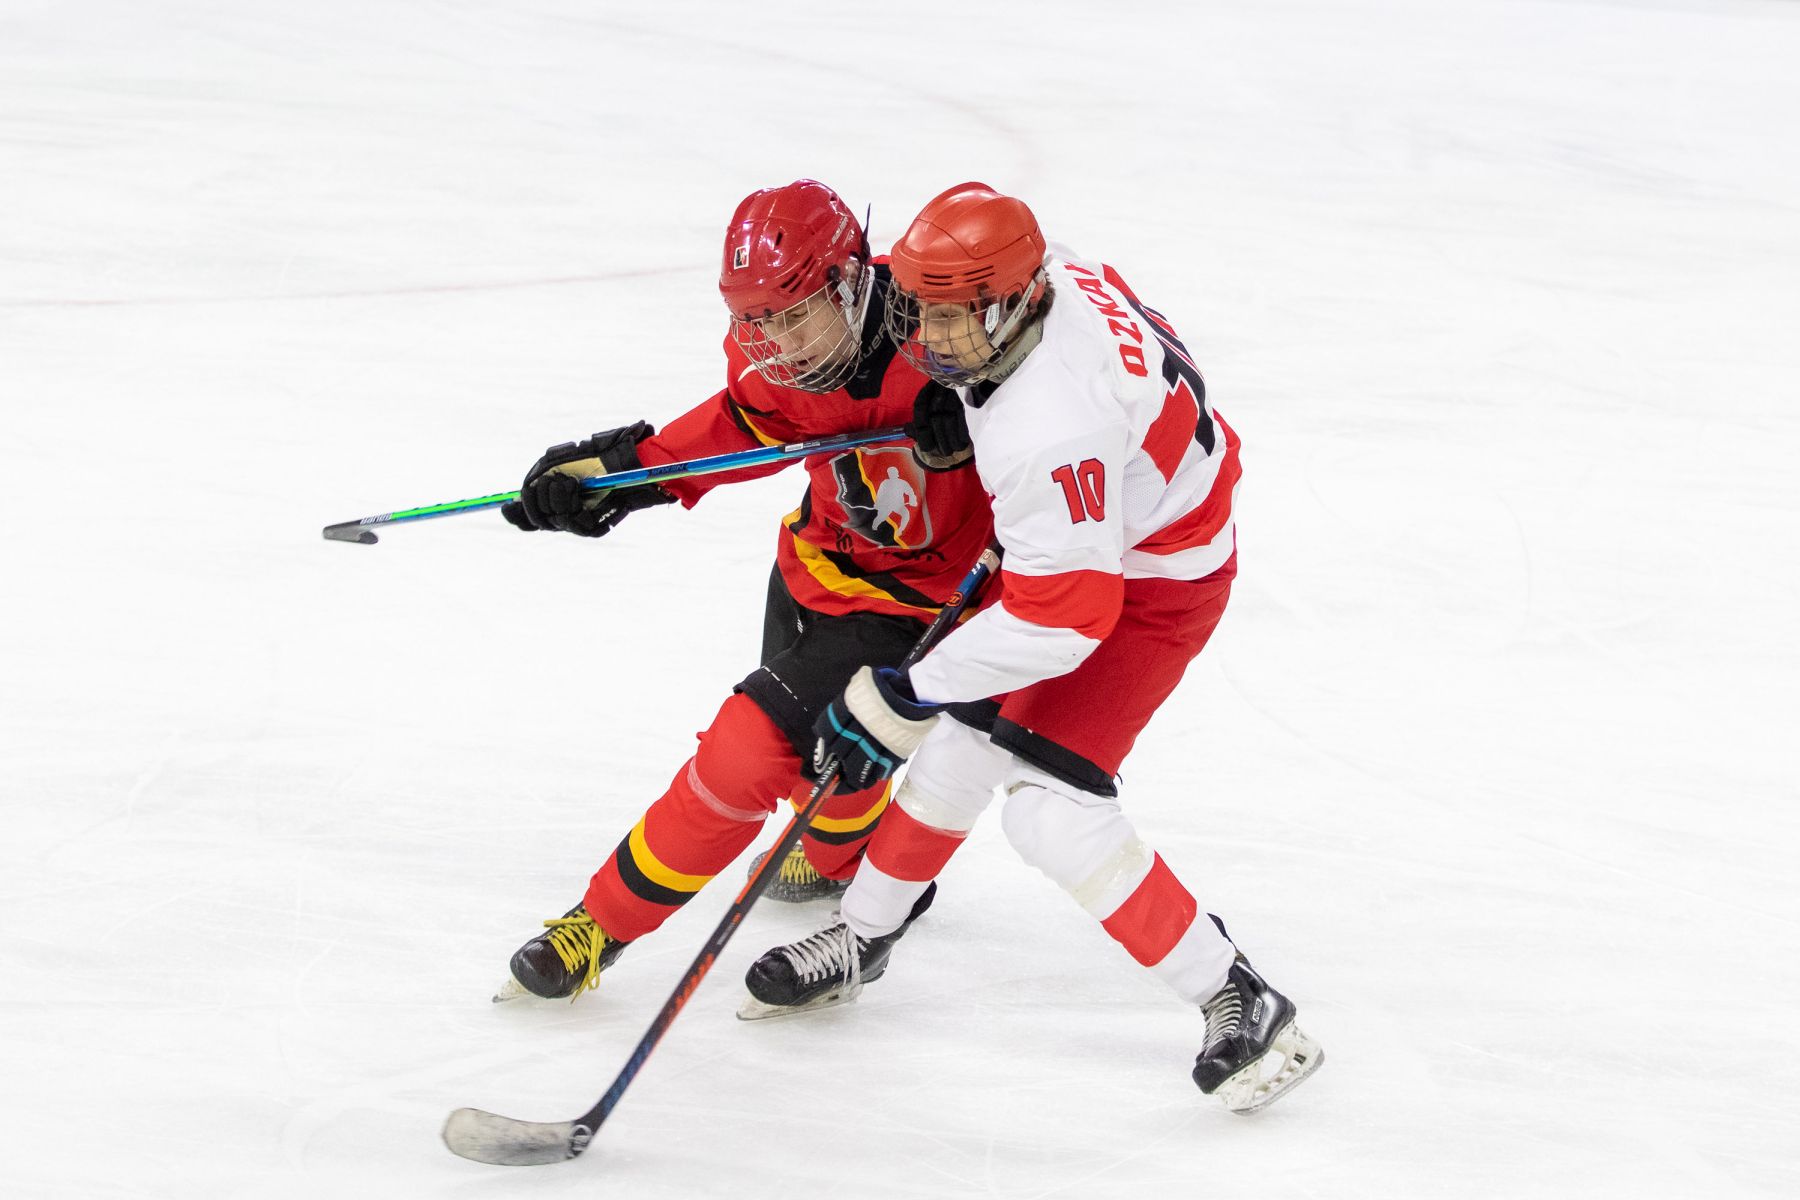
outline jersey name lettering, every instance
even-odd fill
[[[1121,339],[1117,347],[1121,360],[1128,373],[1140,377],[1148,376],[1147,362],[1141,348],[1143,336],[1137,324],[1130,315],[1106,289],[1101,279],[1092,272],[1072,263],[1063,263],[1066,268],[1079,276],[1076,280],[1078,286],[1106,319],[1109,328],[1116,338]],[[1126,344],[1122,339],[1128,335],[1135,344]]]

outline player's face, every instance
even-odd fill
[[[986,334],[981,316],[967,305],[956,303],[929,303],[921,306],[918,337],[922,345],[938,360],[954,364],[961,371],[976,371],[985,365],[993,355],[994,349]]]
[[[857,365],[859,337],[843,304],[838,301],[839,289],[828,286],[789,308],[763,318],[736,322],[733,335],[762,375],[773,383],[824,393],[842,385]]]
[[[774,343],[779,358],[798,372],[826,363],[842,352],[846,328],[843,314],[822,290],[798,304],[755,323],[762,336]]]

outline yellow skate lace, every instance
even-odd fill
[[[782,862],[778,872],[778,879],[784,883],[804,886],[817,883],[824,878],[805,856],[803,848],[797,845]]]
[[[550,929],[549,941],[568,972],[584,971],[583,984],[571,995],[571,1003],[585,991],[597,988],[601,954],[608,938],[587,913],[580,912],[574,915],[544,920],[544,925]]]

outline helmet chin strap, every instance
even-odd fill
[[[1008,345],[989,368],[983,372],[979,381],[997,385],[1010,376],[1042,340],[1044,324],[1040,321],[1032,321],[1012,344]]]
[[[990,343],[1003,348],[993,361],[970,381],[998,384],[1010,376],[1041,341],[1043,334],[1043,321],[1032,319],[1020,330],[1020,324],[1026,322],[1033,308],[1033,297],[1039,297],[1039,310],[1048,295],[1048,280],[1041,268],[1030,288],[990,335]]]
[[[861,344],[867,314],[873,291],[873,272],[868,263],[865,261],[858,263],[854,284],[848,276],[840,280],[837,286],[841,309],[857,343]]]

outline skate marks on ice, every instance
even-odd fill
[[[886,1195],[1070,1196],[1119,1194],[1174,1195],[1181,1180],[1199,1177],[1208,1158],[1260,1126],[1257,1143],[1293,1127],[1282,1108],[1243,1123],[1195,1088],[1186,1071],[1199,1044],[1199,1021],[1153,993],[1136,1002],[1107,987],[1100,1005],[1056,996],[1064,981],[1054,976],[1023,974],[994,980],[973,994],[963,987],[911,990],[892,979],[903,995],[863,1001],[808,1022],[769,1021],[750,1026],[770,1061],[793,1062],[807,1054],[832,1076],[858,1081],[832,1097],[839,1130],[853,1128],[891,1146],[905,1168]],[[770,1136],[809,1145],[813,1134],[789,1121]],[[998,1059],[983,1048],[1003,1042],[1008,1051]]]
[[[434,1098],[459,1082],[518,1066],[518,1053],[514,1048],[504,1047],[473,1056],[461,1057],[344,1087],[307,1103],[284,1124],[281,1135],[282,1153],[288,1165],[296,1171],[306,1168],[306,1149],[323,1130],[354,1111],[372,1111],[404,1116],[410,1124],[416,1117],[435,1121],[442,1107]]]

